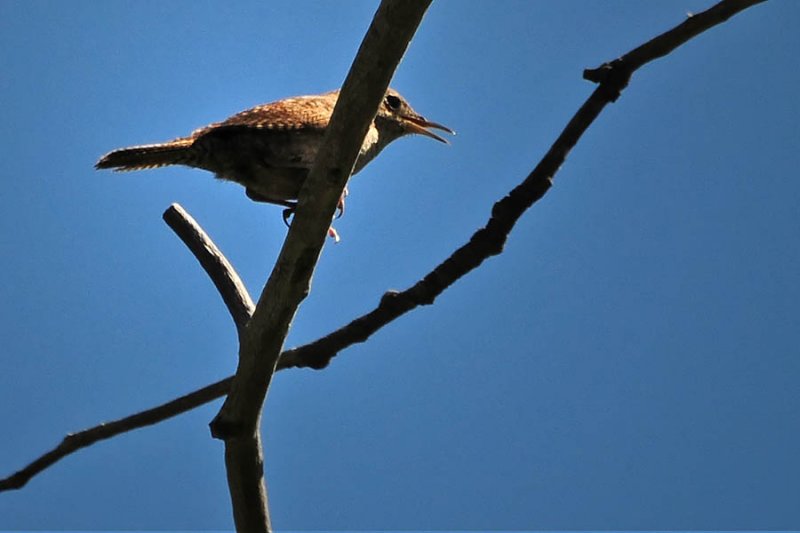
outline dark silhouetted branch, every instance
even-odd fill
[[[237,330],[240,334],[250,318],[255,307],[245,286],[233,267],[227,259],[199,225],[179,204],[173,203],[161,216],[171,229],[179,236],[196,258],[215,285],[235,323]]]
[[[155,424],[197,407],[222,396],[229,390],[231,378],[230,377],[156,407],[116,420],[99,425],[76,433],[68,434],[59,445],[10,476],[0,480],[0,491],[20,489],[32,478],[61,459],[81,449],[125,432]]]
[[[292,321],[301,302],[310,290],[311,279],[343,190],[352,172],[369,127],[385,95],[390,81],[431,0],[382,0],[361,45],[343,85],[313,165],[299,195],[298,206],[285,242],[250,320],[240,336],[239,363],[228,395],[220,411],[210,425],[212,435],[225,441],[226,469],[237,531],[266,532],[271,530],[263,474],[260,423],[264,400]]]

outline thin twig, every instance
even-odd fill
[[[472,269],[469,265],[477,260],[476,266],[486,258],[480,256],[481,246],[489,251],[502,249],[507,233],[492,245],[482,244],[489,235],[496,235],[486,230],[491,226],[497,229],[499,222],[491,222],[497,218],[506,221],[501,224],[510,232],[516,219],[508,207],[518,208],[517,203],[544,193],[550,185],[550,176],[543,180],[538,191],[530,185],[531,179],[553,152],[562,152],[562,161],[572,146],[563,144],[573,128],[584,127],[578,118],[584,111],[585,103],[568,125],[542,161],[528,178],[494,206],[491,218],[485,227],[475,233],[469,243],[458,250],[413,287],[401,293],[387,292],[378,307],[328,335],[309,344],[283,352],[277,366],[277,370],[296,367],[323,368],[344,348],[365,340],[383,325],[411,309],[399,307],[392,312],[392,306],[409,302],[413,296],[429,291],[419,303],[428,304],[449,285]],[[43,470],[71,453],[102,440],[179,415],[223,396],[230,390],[232,376],[201,389],[148,410],[67,436],[59,446],[41,456],[19,471],[0,481],[0,491],[18,489]],[[685,22],[635,50],[642,51],[642,57],[637,57],[635,70],[647,62],[662,56],[701,32],[723,22],[733,15],[765,0],[724,0],[708,10],[691,17],[692,34],[686,33]],[[610,97],[614,97],[625,85],[620,86],[621,81],[627,82],[627,75],[621,80],[609,82],[607,73],[621,63],[617,60],[597,69],[587,70],[586,78],[601,83],[599,90],[605,85]],[[606,73],[602,78],[593,77],[591,73],[601,69]],[[450,280],[440,281],[438,274],[442,269]],[[456,257],[471,256],[471,262],[461,262]],[[645,47],[654,41],[659,44],[648,51]],[[520,188],[528,189],[527,193],[518,192]],[[631,67],[620,67],[620,73]],[[449,269],[454,264],[461,270]]]
[[[26,485],[29,480],[58,461],[75,452],[96,443],[132,430],[152,425],[198,407],[224,395],[229,390],[232,376],[153,408],[116,420],[104,423],[82,431],[66,435],[59,445],[41,456],[20,470],[0,481],[0,491],[19,489]]]
[[[765,2],[767,0],[723,0],[705,11],[698,14],[689,14],[684,22],[627,53],[618,59],[604,64],[597,68],[584,70],[584,78],[597,83],[604,81],[605,74],[612,70],[617,69],[631,73],[647,63],[665,56],[677,48],[701,33],[716,25],[721,24],[740,12],[757,4]]]

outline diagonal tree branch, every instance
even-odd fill
[[[361,45],[341,90],[314,163],[300,193],[296,214],[276,263],[251,318],[240,336],[239,363],[228,395],[219,413],[210,424],[212,435],[225,441],[225,462],[237,531],[271,531],[263,472],[260,422],[265,398],[287,334],[300,303],[310,291],[311,279],[341,195],[354,167],[369,126],[375,116],[393,75],[431,0],[382,0]]]
[[[633,72],[648,62],[667,54],[693,37],[723,22],[732,16],[765,0],[724,0],[706,11],[693,15],[683,23],[614,61],[584,72],[584,78],[601,84],[572,119],[534,171],[504,198],[495,204],[486,226],[475,233],[471,240],[411,288],[400,293],[388,291],[375,309],[326,336],[309,344],[282,352],[276,370],[297,367],[324,368],[341,350],[355,343],[362,342],[384,325],[419,305],[429,304],[452,283],[469,272],[487,258],[498,253],[519,216],[549,188],[553,175],[593,118],[587,122],[587,117],[595,117],[608,102],[615,100]],[[10,476],[0,480],[0,491],[21,488],[34,476],[64,457],[90,445],[122,433],[162,421],[224,396],[230,389],[232,376],[148,410],[67,436],[61,444]],[[501,228],[506,232],[496,233]],[[593,109],[600,103],[600,109]]]
[[[218,415],[211,424],[212,434],[221,439],[249,432],[256,425],[271,375],[277,363],[282,344],[298,306],[310,290],[310,281],[343,189],[353,169],[368,128],[385,94],[392,76],[431,0],[382,0],[344,83],[313,166],[303,186],[294,220],[280,254],[242,339],[239,364],[230,393]]]
[[[68,455],[99,442],[132,430],[149,426],[196,408],[224,395],[229,390],[231,378],[227,378],[155,407],[123,418],[101,424],[88,429],[66,435],[56,447],[42,455],[20,470],[0,481],[0,492],[23,488],[29,480]]]
[[[607,104],[615,101],[627,84],[633,72],[647,63],[663,56],[702,32],[725,21],[735,14],[765,0],[724,0],[706,11],[691,17],[681,24],[619,58],[596,69],[585,71],[584,78],[601,83],[573,117],[543,158],[527,178],[493,206],[490,218],[485,226],[474,233],[469,241],[413,286],[401,292],[391,291],[385,293],[375,309],[326,336],[304,346],[288,350],[281,356],[280,367],[300,367],[323,368],[343,349],[356,343],[366,341],[371,335],[396,318],[421,305],[429,305],[448,287],[492,256],[501,253],[506,240],[517,221],[528,208],[545,194],[552,184],[552,179],[582,135]],[[592,75],[602,71],[602,76]]]

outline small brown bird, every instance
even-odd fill
[[[197,130],[187,136],[163,143],[137,146],[115,150],[102,157],[96,164],[96,168],[129,171],[172,165],[180,165],[207,170],[214,173],[217,178],[238,183],[245,187],[247,196],[253,200],[286,206],[285,219],[293,212],[299,192],[313,163],[339,94],[338,90],[318,95],[293,97],[258,106],[241,112],[225,120]],[[404,135],[419,134],[447,143],[445,139],[428,130],[432,128],[455,134],[452,130],[440,124],[429,121],[415,112],[396,91],[389,89],[363,142],[353,173],[357,173],[388,144]]]

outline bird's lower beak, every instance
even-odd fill
[[[422,117],[418,116],[404,116],[404,124],[407,131],[411,133],[424,135],[446,144],[450,143],[444,138],[428,130],[428,128],[439,129],[455,136],[455,132],[451,129],[438,123],[428,121]]]

